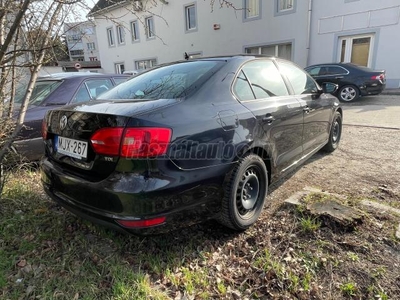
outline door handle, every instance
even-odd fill
[[[262,118],[262,121],[268,123],[268,124],[272,123],[275,119],[272,115],[268,114]]]
[[[303,111],[307,114],[311,113],[310,112],[310,108],[308,106],[304,106],[306,107],[303,107]]]
[[[345,77],[341,76],[337,76],[339,77],[335,77],[335,79],[343,79]]]

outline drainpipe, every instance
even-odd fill
[[[308,11],[308,15],[307,34],[307,45],[306,49],[307,57],[306,66],[309,66],[310,64],[310,56],[311,38],[311,32],[312,18],[313,0],[309,0]]]

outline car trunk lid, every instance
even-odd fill
[[[102,101],[77,105],[51,111],[46,114],[43,125],[43,136],[45,141],[47,157],[62,166],[66,170],[79,176],[83,176],[88,180],[97,181],[105,178],[114,171],[121,155],[131,156],[140,155],[133,147],[136,140],[147,135],[148,131],[137,131],[141,128],[147,128],[145,123],[140,119],[140,115],[151,112],[157,109],[178,103],[178,100],[162,99],[159,100],[135,101]],[[126,143],[132,143],[127,146],[123,146],[125,134],[129,138]],[[136,126],[127,128],[128,122]],[[149,130],[153,130],[158,127],[154,125]]]

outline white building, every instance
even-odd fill
[[[94,18],[103,71],[121,73],[125,70],[132,70],[148,68],[157,64],[183,59],[185,52],[192,56],[207,56],[246,53],[255,53],[273,55],[289,59],[304,67],[314,63],[350,61],[377,69],[387,70],[388,87],[400,87],[400,43],[399,34],[400,4],[399,0],[244,0],[231,0],[235,8],[220,8],[217,0],[211,9],[211,0],[140,0],[136,1],[112,0],[100,0],[88,15]]]
[[[370,67],[374,69],[385,69],[387,77],[387,88],[400,88],[400,0],[394,0],[322,0],[314,0],[312,10],[311,44],[309,64],[329,62],[352,62]]]
[[[71,61],[95,61],[99,60],[99,52],[97,42],[96,31],[95,24],[90,21],[85,21],[87,22],[68,23],[65,24],[64,29],[66,37],[69,54]]]
[[[106,72],[119,72],[126,70],[147,68],[153,65],[183,59],[185,52],[192,56],[204,56],[236,54],[245,52],[271,54],[290,59],[302,65],[306,65],[307,57],[307,37],[308,19],[303,17],[308,14],[308,5],[306,1],[286,0],[263,1],[257,0],[235,0],[231,1],[237,9],[229,8],[220,8],[217,0],[212,11],[210,1],[197,0],[171,1],[108,1],[100,0],[92,10],[89,15],[93,17],[96,24],[102,67]],[[248,9],[242,9],[244,4]]]

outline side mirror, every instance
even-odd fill
[[[334,94],[338,89],[338,85],[330,82],[325,82],[321,84],[322,89],[323,93],[327,93]]]

